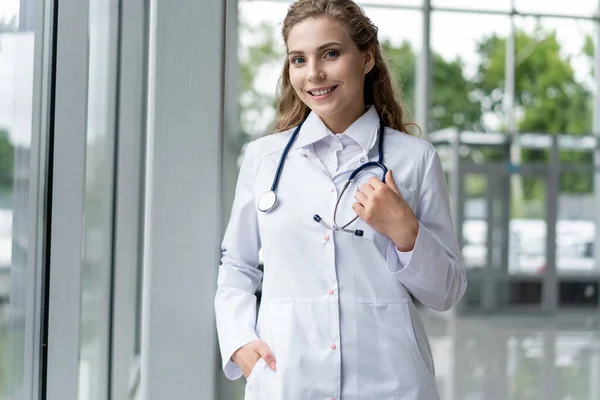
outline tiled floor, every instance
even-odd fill
[[[585,315],[565,312],[564,315],[553,317],[517,316],[509,317],[462,317],[454,319],[432,318],[429,313],[423,313],[433,350],[439,387],[443,400],[600,400],[600,313]]]

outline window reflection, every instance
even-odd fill
[[[593,88],[592,75],[594,26],[592,22],[580,20],[549,18],[520,17],[515,19],[516,34],[515,39],[515,98],[518,111],[519,127],[521,132],[559,133],[573,135],[587,134],[591,132],[592,122],[592,92]]]
[[[110,303],[113,224],[113,175],[115,138],[114,121],[114,112],[116,105],[115,89],[116,81],[114,72],[116,64],[115,51],[114,18],[119,18],[111,9],[111,3],[101,0],[90,0],[89,7],[90,51],[89,58],[86,160],[82,278],[81,317],[81,339],[79,389],[79,400],[99,400],[108,398],[109,369]]]
[[[511,30],[509,17],[494,15],[463,14],[451,12],[433,12],[431,19],[431,47],[433,55],[433,72],[432,107],[429,131],[431,132],[450,127],[455,127],[461,130],[490,131],[498,131],[503,129],[505,114],[503,106],[504,94],[506,38]],[[469,29],[454,29],[458,22]]]
[[[4,0],[0,8],[0,398],[19,398],[28,389],[24,387],[25,358],[26,350],[25,328],[28,309],[26,295],[31,295],[32,283],[27,281],[28,276],[27,261],[31,250],[28,245],[28,238],[30,222],[29,205],[30,165],[29,161],[32,137],[32,110],[34,67],[33,59],[34,51],[34,28],[25,17],[32,6],[31,2],[14,0]]]

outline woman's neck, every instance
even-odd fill
[[[355,106],[351,107],[350,105],[339,112],[333,115],[325,117],[321,117],[323,122],[332,133],[337,134],[342,134],[357,120],[366,112],[367,108],[363,101]]]

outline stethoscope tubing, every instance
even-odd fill
[[[349,222],[341,226],[336,221],[337,210],[343,195],[359,173],[367,168],[374,167],[378,167],[383,171],[382,180],[385,184],[385,176],[387,172],[387,168],[383,163],[384,124],[380,119],[378,133],[378,161],[370,161],[356,168],[350,175],[337,199],[334,210],[332,226],[328,224],[317,214],[313,215],[313,219],[328,229],[334,231],[343,231],[353,233],[357,236],[363,236],[363,230],[351,230],[346,228],[358,219],[358,215]],[[263,194],[259,202],[258,209],[262,212],[267,212],[275,207],[277,200],[277,196],[276,191],[287,156],[293,144],[296,140],[304,123],[308,117],[310,113],[307,114],[293,132],[280,158],[270,191]]]

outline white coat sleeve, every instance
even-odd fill
[[[416,216],[419,222],[419,230],[415,244],[411,254],[399,259],[397,249],[392,241],[389,246],[387,253],[388,269],[412,294],[415,298],[425,305],[440,311],[446,311],[456,304],[462,297],[466,289],[466,274],[461,253],[455,234],[451,217],[449,200],[445,178],[441,163],[437,152],[432,148],[424,166],[423,180],[416,210]]]
[[[258,338],[256,331],[257,301],[255,292],[262,278],[262,272],[258,269],[260,242],[256,209],[252,187],[254,170],[252,154],[252,142],[247,147],[238,177],[233,204],[229,221],[223,238],[221,262],[219,269],[215,299],[215,310],[217,330],[222,359],[224,374],[229,379],[234,380],[242,377],[242,370],[230,359],[234,352],[244,345]]]

